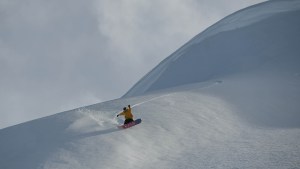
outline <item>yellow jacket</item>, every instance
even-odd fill
[[[133,119],[133,116],[131,112],[131,108],[129,108],[118,114],[119,115],[124,115],[125,119]]]

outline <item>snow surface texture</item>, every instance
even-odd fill
[[[217,168],[221,169],[254,168],[300,169],[300,58],[300,34],[300,0],[290,1],[271,1],[242,10],[222,20],[194,38],[155,68],[136,84],[123,98],[76,109],[14,126],[0,130],[0,168],[7,169],[63,169],[67,168],[78,169],[90,169],[101,168],[106,169],[157,168],[172,169],[193,168],[198,169]],[[123,123],[123,119],[115,117],[121,109],[128,104],[132,105],[135,118],[142,118],[142,123],[125,130],[119,130],[116,126]]]
[[[264,64],[273,62],[272,68],[278,69],[279,64],[281,58],[286,62],[293,62],[285,64],[285,68],[289,68],[291,63],[293,67],[299,67],[300,39],[300,24],[299,15],[300,1],[295,0],[293,1],[290,0],[286,1],[275,1],[263,3],[240,11],[225,18],[198,35],[162,62],[138,82],[124,97],[134,96],[160,89],[198,82],[205,82],[209,80],[237,73],[241,74],[242,71],[255,70]]]

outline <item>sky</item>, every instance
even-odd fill
[[[0,0],[0,128],[6,127],[34,119],[88,105],[119,98],[124,94],[141,78],[161,61],[168,56],[193,37],[227,15],[248,6],[265,1],[266,0],[163,0],[120,0],[116,1],[106,0],[23,0]]]

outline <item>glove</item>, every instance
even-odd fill
[[[119,117],[119,115],[116,116]]]

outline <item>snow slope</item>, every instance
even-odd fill
[[[264,65],[262,64],[273,62],[271,66],[277,69],[279,65],[275,63],[282,59],[287,62],[293,62],[286,65],[288,69],[291,63],[296,69],[299,63],[300,25],[299,14],[300,2],[296,0],[289,0],[287,1],[275,1],[263,3],[240,11],[225,18],[198,35],[163,61],[143,78],[131,89],[126,93],[124,97],[135,96],[160,89],[198,82],[202,82],[221,77],[244,71],[256,70]],[[296,60],[295,64],[292,63]]]
[[[227,168],[262,168],[295,169],[300,168],[300,107],[299,103],[300,99],[299,33],[300,1],[268,1],[268,2],[245,9],[225,18],[197,36],[161,63],[136,84],[123,98],[76,109],[39,119],[0,130],[0,168],[11,169],[41,169],[63,169],[67,168],[78,169],[151,168],[177,169],[188,168],[218,168],[222,169]],[[122,123],[123,119],[114,117],[122,108],[128,104],[132,105],[135,117],[144,119],[141,124],[125,130],[118,130],[116,126]]]
[[[298,127],[290,126],[265,127],[248,124],[239,117],[240,110],[224,100],[214,96],[203,94],[201,89],[195,88],[188,91],[177,90],[175,92],[122,99],[99,104],[58,114],[8,128],[0,130],[0,140],[1,150],[0,167],[10,169],[24,168],[29,169],[36,168],[53,169],[64,168],[80,169],[84,168],[88,169],[99,168],[107,169],[122,168],[163,168],[167,169],[198,168],[299,168],[300,147],[299,143],[300,131]],[[119,131],[115,126],[122,121],[115,118],[116,112],[128,103],[139,104],[133,108],[135,116],[143,119],[142,123],[129,129]],[[206,88],[208,91],[219,87],[223,84],[216,84]]]

